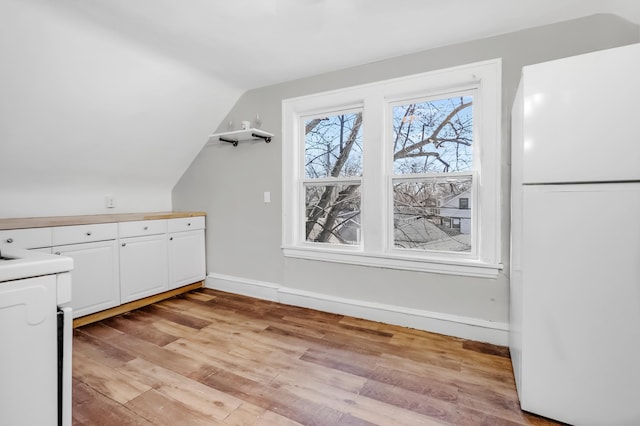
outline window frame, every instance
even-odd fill
[[[496,277],[502,268],[500,261],[501,247],[501,59],[495,59],[476,63],[283,100],[282,105],[282,157],[283,179],[282,249],[285,257],[289,257],[396,269],[480,277]],[[404,100],[433,97],[470,90],[474,92],[474,147],[473,188],[477,187],[470,200],[478,247],[466,256],[459,253],[395,249],[389,232],[393,227],[393,181],[414,175],[393,175],[393,148],[385,142],[392,131],[391,105]],[[362,133],[363,141],[363,172],[361,178],[361,245],[341,245],[307,242],[303,230],[305,220],[304,207],[304,131],[301,127],[304,117],[332,114],[361,108],[363,115]]]

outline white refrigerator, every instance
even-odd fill
[[[510,348],[521,409],[564,422],[577,425],[640,425],[640,44],[622,47],[524,67],[512,113],[512,219],[510,319]]]

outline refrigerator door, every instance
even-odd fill
[[[586,54],[530,66],[524,67],[522,80],[524,124],[523,137],[520,141],[524,155],[523,175],[524,183],[590,182],[640,180],[640,138],[637,101],[640,96],[640,43],[618,48]]]
[[[519,390],[522,408],[566,423],[584,425],[640,425],[640,364],[638,360],[640,346],[640,183],[596,184],[526,186],[523,193],[522,276],[522,352]]]

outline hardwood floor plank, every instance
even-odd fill
[[[230,426],[266,425],[273,426],[300,426],[302,424],[282,416],[266,409],[247,403],[243,403],[224,420],[224,424]]]
[[[459,393],[460,397],[460,405],[477,410],[490,415],[514,422],[523,422],[524,416],[519,409],[519,403],[515,395],[506,395],[485,385],[473,384],[461,384]]]
[[[387,384],[369,380],[365,384],[361,390],[360,395],[402,408],[407,410],[421,414],[431,419],[445,422],[453,424],[456,416],[457,403],[440,400],[409,391]]]
[[[83,382],[107,397],[115,401],[123,404],[145,392],[150,389],[150,387],[136,381],[131,377],[123,374],[112,368],[91,359],[79,351],[73,352],[73,372],[76,377],[80,377]]]
[[[211,300],[216,298],[216,294],[210,294],[205,288],[205,290],[198,292],[191,292],[185,295],[185,297],[190,298],[188,299],[199,300],[205,302],[207,302]]]
[[[447,402],[458,403],[458,396],[459,388],[456,384],[443,380],[432,374],[411,374],[403,372],[399,370],[377,366],[371,370],[367,376],[369,379],[422,395]]]
[[[140,359],[135,359],[117,370],[129,375],[139,381],[152,387],[160,393],[184,404],[203,415],[212,417],[218,420],[223,420],[240,405],[242,401],[227,394],[207,386],[199,382]]]
[[[152,305],[142,308],[141,311],[149,314],[177,324],[199,330],[211,324],[210,321],[205,320],[192,316],[185,312],[176,312],[162,306],[159,304],[157,305]]]
[[[292,362],[292,366],[290,369],[281,371],[276,378],[277,382],[294,383],[301,381],[308,383],[317,383],[329,387],[334,390],[338,390],[356,394],[360,391],[367,379],[356,375],[336,371],[336,370],[319,365],[312,364],[304,361],[297,360]]]
[[[107,326],[98,323],[98,326],[91,325],[86,329],[83,328],[82,331],[97,338],[105,340],[110,344],[115,345],[137,357],[141,358],[158,365],[184,375],[194,374],[202,370],[206,371],[210,370],[210,366],[169,350],[165,347],[161,347],[131,335],[126,334]]]
[[[336,370],[362,377],[368,377],[378,358],[378,354],[371,355],[353,354],[350,356],[341,356],[340,351],[318,350],[311,349],[301,356],[301,360],[324,366]]]
[[[336,425],[345,426],[376,426],[376,423],[372,423],[362,419],[356,417],[349,414],[343,414]]]
[[[296,394],[325,405],[330,406],[348,416],[353,416],[355,420],[376,424],[400,426],[406,426],[436,424],[442,423],[417,413],[412,412],[396,406],[383,403],[367,397],[361,393],[365,381],[357,392],[349,391],[310,377],[306,375],[304,369],[279,376],[276,380],[278,385]],[[333,374],[348,376],[348,373]]]
[[[272,365],[264,354],[257,351],[254,358],[249,358],[238,355],[238,349],[235,354],[231,353],[235,349],[230,346],[222,346],[218,344],[216,340],[206,338],[206,336],[200,336],[197,338],[193,338],[188,341],[180,340],[171,344],[166,346],[167,349],[186,357],[196,360],[201,363],[213,367],[217,370],[226,370],[233,371],[237,374],[255,381],[263,383],[267,383],[278,374],[277,366]]]
[[[73,379],[72,389],[73,399],[72,422],[74,426],[84,425],[99,426],[123,425],[140,426],[152,426],[154,425],[122,405],[101,394],[86,384],[76,379]]]
[[[221,371],[203,379],[202,382],[221,391],[231,394],[252,404],[274,412],[280,415],[305,425],[329,425],[336,424],[342,413],[331,408],[301,397],[282,388],[265,385],[248,379],[228,371]]]
[[[145,318],[143,312],[139,311],[135,311],[104,320],[102,323],[110,327],[129,335],[134,336],[159,346],[163,346],[178,339],[177,336],[171,335],[158,330],[153,325],[153,319]]]
[[[202,424],[291,426],[298,425],[382,425],[403,426],[426,425],[558,425],[553,421],[522,412],[519,407],[508,351],[504,348],[447,336],[301,308],[203,288],[132,312],[74,330],[74,425],[129,424],[149,425]]]
[[[484,354],[488,354],[500,356],[507,359],[510,357],[508,348],[490,344],[482,342],[466,341],[462,345],[463,349],[476,351]]]
[[[208,426],[223,425],[223,423],[209,416],[205,416],[192,408],[168,397],[153,389],[151,389],[138,397],[127,403],[126,406],[155,425],[162,426],[172,426],[186,424],[193,426]]]
[[[123,365],[127,362],[135,358],[135,356],[119,348],[87,334],[80,329],[74,329],[73,336],[73,352],[79,352],[91,359],[93,359],[113,368]]]

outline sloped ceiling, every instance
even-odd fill
[[[171,189],[241,94],[249,89],[436,47],[597,13],[616,13],[636,23],[640,22],[640,2],[625,0],[456,0],[447,2],[428,0],[189,0],[0,0],[0,201],[0,217],[166,210],[171,208]],[[104,200],[107,194],[116,198],[116,209],[106,209]]]
[[[173,0],[58,0],[70,9],[153,48],[219,76],[222,80],[246,89],[258,87],[437,47],[600,13],[613,13],[640,24],[640,3],[629,0],[454,0],[235,0],[231,1],[195,0],[184,2]]]

